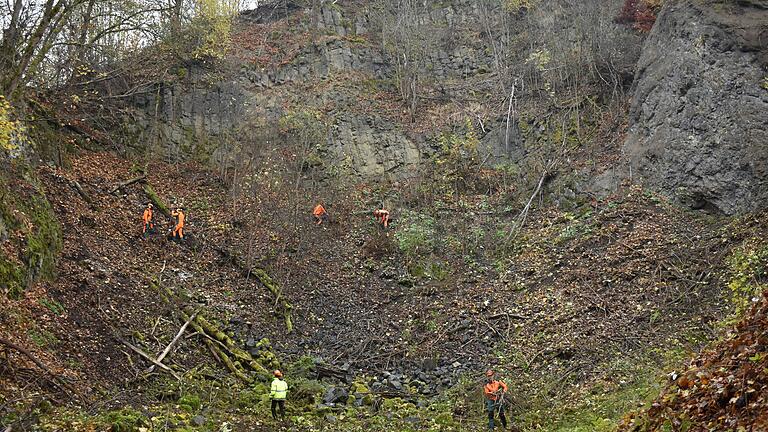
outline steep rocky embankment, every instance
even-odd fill
[[[768,204],[768,158],[768,45],[768,4],[764,1],[723,2],[719,1],[670,1],[663,9],[654,28],[645,43],[637,69],[629,118],[630,126],[624,149],[629,158],[633,177],[673,198],[677,202],[692,208],[731,214],[763,208]]]
[[[371,27],[376,8],[367,4],[327,5],[315,12],[289,1],[290,5],[286,13],[281,6],[266,6],[243,17],[233,37],[234,50],[228,58],[226,67],[213,71],[200,64],[177,68],[177,76],[156,90],[133,98],[132,103],[139,108],[140,122],[134,133],[139,135],[158,134],[154,154],[179,159],[210,153],[213,160],[230,163],[233,146],[210,144],[239,140],[242,134],[265,128],[258,136],[265,141],[270,139],[268,128],[290,115],[305,110],[324,116],[331,129],[321,142],[312,143],[327,166],[344,165],[358,179],[385,175],[397,178],[413,175],[425,158],[434,153],[437,142],[425,142],[436,130],[429,124],[422,124],[418,133],[411,130],[403,107],[396,103],[394,64]],[[476,40],[466,37],[463,44],[437,46],[430,52],[423,73],[425,82],[467,80],[475,76],[489,76],[493,56]],[[424,26],[455,29],[458,35],[479,27],[480,10],[470,2],[451,2],[445,5],[431,7]],[[417,114],[422,123],[431,121],[431,102],[426,101],[425,111]],[[499,138],[495,136],[489,146],[497,147]],[[425,98],[434,97],[425,91]]]

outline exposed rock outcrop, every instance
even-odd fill
[[[312,11],[290,2],[288,9],[264,6],[243,16],[241,37],[246,40],[252,38],[251,31],[260,31],[256,26],[294,17],[305,26],[314,26],[318,34],[310,41],[297,42],[292,53],[284,60],[264,67],[251,59],[253,48],[237,46],[226,67],[213,73],[201,64],[179,69],[179,77],[164,84],[159,89],[136,96],[132,102],[139,112],[135,134],[140,145],[168,160],[181,160],[201,155],[220,161],[232,159],[226,147],[216,143],[224,139],[242,140],[241,131],[253,123],[277,124],[297,106],[311,106],[320,100],[330,128],[327,143],[320,143],[325,166],[335,166],[359,178],[375,178],[383,175],[398,178],[410,177],[433,151],[426,135],[410,133],[397,121],[373,110],[365,109],[365,98],[375,92],[374,88],[392,86],[396,80],[392,60],[375,35],[375,25],[366,6],[348,8],[325,6],[312,16]],[[477,46],[436,43],[425,60],[425,73],[439,80],[460,79],[490,72],[493,56],[479,40]],[[480,12],[474,2],[457,0],[431,8],[424,20],[447,32],[460,26],[471,27],[470,22],[478,19]],[[503,139],[496,132],[483,140],[483,150],[497,155],[505,153]]]
[[[677,202],[690,207],[728,214],[733,214],[768,206],[768,70],[768,2],[763,0],[747,0],[738,2],[675,0],[666,4],[645,44],[638,66],[630,115],[630,128],[625,146],[635,178],[669,195]]]

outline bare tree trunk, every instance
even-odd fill
[[[18,44],[19,34],[18,22],[23,5],[22,0],[15,0],[11,16],[11,19],[7,28],[3,30],[3,36],[2,45],[0,45],[0,70],[11,70],[15,61],[15,48]]]
[[[505,139],[505,151],[507,156],[509,156],[509,144],[510,126],[510,122],[515,94],[517,80],[516,79],[512,86],[511,93],[509,99],[508,111],[507,115]]]
[[[183,0],[175,0],[172,5],[172,10],[170,20],[171,27],[171,31],[174,36],[179,34],[181,30],[181,25],[183,5]]]
[[[93,10],[96,0],[89,0],[89,2],[85,12],[82,17],[82,26],[78,41],[76,59],[77,67],[85,64],[86,45],[93,15]],[[73,73],[75,73],[77,69],[73,69]]]

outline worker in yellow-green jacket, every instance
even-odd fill
[[[273,380],[271,384],[270,398],[271,400],[271,411],[273,419],[278,420],[277,410],[278,406],[280,411],[279,420],[285,420],[285,402],[287,395],[288,386],[285,380],[283,380],[283,374],[278,369],[273,372],[275,378]]]

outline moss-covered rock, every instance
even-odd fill
[[[30,169],[15,167],[5,163],[4,172],[0,177],[0,219],[3,232],[0,241],[0,290],[12,297],[18,297],[34,280],[53,277],[57,255],[62,246],[62,235],[60,225],[42,189]]]

